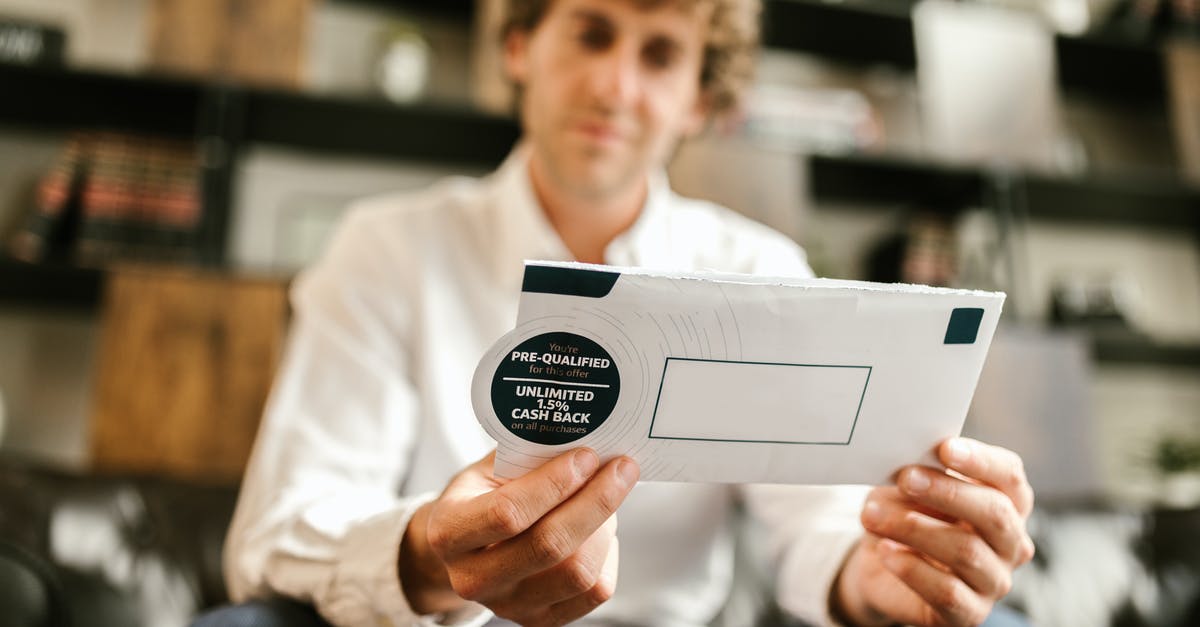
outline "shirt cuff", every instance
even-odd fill
[[[399,508],[370,517],[358,524],[347,534],[342,564],[353,572],[342,573],[360,582],[359,610],[348,613],[358,615],[352,620],[340,620],[344,615],[335,606],[326,617],[336,624],[355,624],[433,627],[437,626],[476,627],[485,624],[493,614],[482,605],[471,603],[458,610],[442,614],[420,615],[414,611],[404,593],[397,566],[401,541],[411,518],[420,507],[434,500],[438,494],[430,492],[406,499]],[[368,612],[370,617],[358,613],[363,611]]]
[[[851,550],[862,537],[861,529],[847,530],[826,530],[815,533],[806,542],[804,547],[795,547],[790,550],[780,568],[777,596],[783,609],[793,616],[815,627],[836,627],[841,624],[831,614],[830,600],[833,584]]]

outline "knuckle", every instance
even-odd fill
[[[1003,535],[1010,535],[1014,530],[1014,519],[1016,515],[1012,505],[1005,499],[998,498],[993,500],[987,508],[986,521],[989,526],[996,532]]]
[[[1024,541],[1019,557],[1019,564],[1025,564],[1032,560],[1036,553],[1036,544],[1026,535]]]
[[[940,614],[954,616],[962,616],[966,614],[967,606],[966,595],[961,586],[957,584],[955,580],[948,578],[935,586],[931,600],[941,610]]]
[[[561,530],[557,527],[548,525],[543,525],[536,528],[530,539],[531,558],[537,563],[554,565],[560,562],[571,554],[571,548],[570,540],[565,531]]]
[[[983,568],[985,557],[985,549],[981,540],[973,537],[967,539],[959,544],[956,548],[955,555],[955,564],[960,570],[964,570],[969,572],[978,571]]]
[[[907,511],[894,522],[884,523],[891,535],[898,538],[910,538],[917,532],[920,526],[920,514],[912,511]],[[886,516],[884,520],[888,520]]]
[[[889,566],[897,578],[907,582],[911,582],[916,574],[915,564],[912,558],[908,559],[902,559],[896,560],[893,565]]]
[[[957,480],[942,480],[946,477],[939,477],[933,483],[932,490],[936,495],[939,491],[944,502],[951,503],[957,501],[960,497],[961,488],[964,484]]]
[[[994,592],[993,598],[998,599],[1005,597],[1011,592],[1013,584],[1011,572],[1004,571],[1000,576],[995,589]]]
[[[524,518],[521,508],[515,499],[507,493],[502,491],[496,491],[488,509],[488,523],[494,531],[509,537],[520,533],[525,529]]]
[[[615,486],[609,488],[601,491],[598,497],[597,502],[606,518],[616,512],[624,496],[624,491]]]
[[[430,547],[436,555],[444,558],[448,554],[453,542],[453,535],[449,529],[443,525],[431,523],[427,530],[427,541]]]
[[[968,615],[968,625],[973,626],[977,626],[982,624],[987,620],[991,610],[991,604],[984,605],[975,607]]]
[[[451,587],[456,594],[463,599],[474,602],[478,602],[482,600],[485,588],[481,579],[473,576],[471,574],[456,570],[449,573],[450,579]]]
[[[556,496],[556,500],[561,501],[575,491],[577,478],[573,470],[569,466],[558,471],[550,473],[547,477],[547,481],[551,485],[553,492]]]
[[[921,627],[947,627],[948,624],[935,608],[927,604],[922,606],[917,624]]]
[[[604,578],[600,578],[588,591],[588,602],[592,607],[596,607],[610,600],[615,592],[615,584],[608,582]]]
[[[591,589],[596,585],[599,575],[592,570],[582,559],[577,557],[566,560],[563,564],[563,576],[566,587],[571,593],[576,594],[582,593]]]

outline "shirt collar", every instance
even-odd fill
[[[533,190],[528,171],[529,147],[521,143],[512,152],[493,176],[494,233],[497,238],[496,255],[494,267],[498,280],[506,287],[519,286],[524,272],[523,260],[571,261],[573,257],[543,211]]]
[[[498,241],[494,263],[497,278],[505,286],[518,286],[523,276],[523,260],[571,261],[573,256],[549,221],[534,192],[530,178],[528,164],[530,151],[527,145],[519,144],[493,175],[492,188],[495,232]],[[633,225],[614,239],[605,250],[605,263],[613,265],[653,267],[663,269],[669,267],[670,247],[668,212],[672,194],[665,172],[660,170],[650,174],[646,201]]]

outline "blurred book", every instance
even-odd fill
[[[1195,40],[1177,39],[1168,43],[1166,47],[1166,66],[1174,135],[1183,167],[1185,177],[1194,183],[1200,184],[1200,41]]]
[[[156,69],[196,76],[239,80],[254,84],[290,87],[299,87],[303,82],[303,72],[313,0],[150,0],[149,55]]]
[[[998,163],[1047,170],[1056,169],[1056,147],[1059,134],[1054,33],[1034,14],[1009,8],[934,0],[924,0],[913,11],[913,27],[918,62],[917,73],[924,131],[932,156],[970,165]]]
[[[880,147],[884,139],[884,131],[880,117],[866,97],[853,89],[807,88],[779,85],[759,85],[753,87],[746,98],[744,124],[745,132],[750,138],[781,149],[824,152],[852,152]]]
[[[11,255],[26,262],[68,260],[83,265],[103,265],[116,260],[147,260],[173,262],[194,262],[199,255],[202,222],[201,175],[194,145],[188,141],[112,132],[80,132],[69,138],[58,161],[39,183],[32,211],[10,245]]]
[[[66,38],[63,30],[53,26],[31,22],[11,19],[0,16],[0,62],[28,65],[58,65],[62,64]]]

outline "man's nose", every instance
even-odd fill
[[[637,99],[641,80],[638,54],[636,49],[623,45],[614,45],[603,55],[599,57],[590,82],[593,95],[597,100],[609,106],[618,107],[631,105]]]

